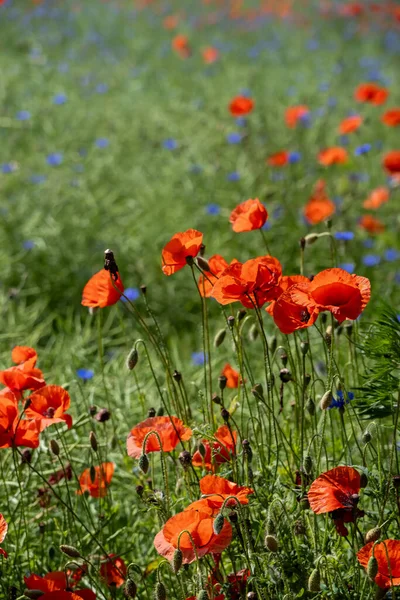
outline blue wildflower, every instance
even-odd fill
[[[56,153],[51,153],[47,156],[46,160],[49,166],[58,166],[62,164],[63,160],[63,154],[58,152],[54,152]]]
[[[172,138],[166,138],[168,139],[164,140],[162,144],[164,149],[170,150],[174,150],[178,148],[178,144],[176,140]]]
[[[86,381],[92,379],[94,375],[94,371],[89,369],[83,368],[79,368],[78,370],[77,368],[76,374],[78,377],[84,381]]]
[[[16,117],[17,120],[22,121],[26,121],[30,119],[31,118],[31,114],[29,111],[25,110],[20,110],[22,111],[17,112]]]
[[[299,152],[295,151],[291,152],[289,154],[288,160],[289,164],[295,164],[300,161],[301,157],[301,155]]]
[[[66,103],[67,102],[67,98],[66,94],[62,93],[58,93],[60,94],[56,94],[53,98],[53,104],[56,105],[62,105]]]
[[[307,43],[307,49],[311,51],[314,51],[318,50],[320,45],[318,41],[314,39],[310,39]]]
[[[35,246],[35,242],[32,240],[27,240],[23,242],[23,248],[26,250],[32,250]]]
[[[354,237],[354,233],[350,231],[343,231],[341,232],[335,232],[334,236],[335,238],[336,239],[342,241],[349,241],[353,239]]]
[[[369,238],[368,237],[365,241],[364,239],[363,245],[364,247],[369,249],[373,247],[375,242],[373,239]]]
[[[191,356],[192,357],[192,361],[195,366],[202,366],[208,360],[207,355],[202,351],[198,352],[193,352]]]
[[[96,138],[95,144],[97,147],[101,149],[106,148],[108,147],[110,142],[109,141],[107,138],[98,138],[97,140]]]
[[[242,135],[241,134],[237,132],[235,132],[228,134],[226,137],[227,142],[230,144],[238,144],[240,143],[242,139]]]
[[[236,121],[235,121],[238,126],[242,127],[246,126],[247,122],[246,118],[244,117],[240,117],[236,118]]]
[[[342,269],[348,272],[349,273],[353,273],[355,269],[355,264],[353,263],[342,263],[338,266]]]
[[[109,88],[108,89],[108,85],[104,83],[101,83],[97,85],[95,89],[98,94],[103,94],[107,92]]]
[[[16,171],[18,167],[17,164],[18,163],[12,162],[8,163],[5,163],[1,165],[1,172],[4,174],[10,174]]]
[[[232,172],[227,175],[227,180],[233,182],[239,181],[240,179],[240,174],[237,172]]]
[[[371,144],[369,143],[365,143],[357,147],[354,152],[355,156],[358,156],[366,154],[371,150]]]
[[[337,399],[333,398],[331,403],[329,407],[328,406],[329,409],[336,408],[340,408],[338,409],[344,408],[344,406],[354,399],[354,395],[352,392],[348,392],[345,398],[343,391],[338,389],[337,394]]]
[[[368,267],[374,267],[380,264],[381,259],[379,255],[372,254],[368,254],[363,257],[363,264]]]
[[[136,300],[140,297],[140,293],[139,289],[135,288],[126,288],[124,292],[124,295],[124,296],[121,296],[121,301],[125,302],[128,300],[127,299],[132,302]]]
[[[206,205],[206,213],[210,215],[216,215],[220,214],[220,206],[217,204],[213,203]]]
[[[384,254],[385,260],[390,261],[395,261],[400,258],[400,254],[397,250],[393,249],[387,249]]]

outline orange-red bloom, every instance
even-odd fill
[[[233,117],[240,117],[245,115],[249,113],[253,110],[254,106],[254,101],[250,98],[243,96],[238,96],[233,98],[229,105],[229,109]]]
[[[92,482],[91,472],[90,468],[84,470],[79,479],[80,488],[76,493],[81,496],[84,492],[88,492],[91,497],[97,498],[106,496],[108,488],[111,482],[114,473],[115,467],[114,463],[106,462],[94,467],[94,477]]]
[[[282,333],[289,334],[297,330],[305,328],[314,324],[321,310],[316,301],[309,295],[310,282],[305,282],[295,283],[282,293],[273,304],[272,311],[272,315],[275,323]]]
[[[39,440],[40,426],[39,421],[33,420],[33,421],[21,419],[21,416],[18,411],[18,405],[16,400],[2,394],[0,405],[0,448],[19,446],[24,446],[36,449],[39,445]]]
[[[358,115],[354,115],[344,119],[340,124],[338,130],[341,135],[346,135],[354,132],[358,130],[363,122],[363,118]]]
[[[356,88],[354,96],[357,101],[362,102],[370,103],[376,105],[380,105],[384,103],[387,99],[389,95],[389,91],[387,89],[380,86],[374,83],[363,83]]]
[[[385,203],[389,200],[390,192],[389,188],[383,187],[379,187],[372,191],[368,197],[363,203],[363,207],[367,209],[378,209],[381,205]]]
[[[262,228],[268,218],[268,212],[262,203],[257,199],[250,199],[240,204],[231,212],[230,218],[230,222],[232,225],[233,232],[246,232]]]
[[[12,352],[12,361],[18,365],[4,370],[0,372],[0,382],[9,388],[15,394],[19,397],[19,392],[26,390],[35,390],[45,385],[42,372],[35,367],[37,359],[37,354],[34,349],[26,346],[15,346]]]
[[[192,460],[192,464],[196,467],[203,467],[214,472],[219,465],[230,461],[235,452],[237,437],[237,432],[229,429],[227,425],[223,425],[214,433],[214,441],[202,440],[202,444],[204,451],[204,458],[198,449],[194,454]]]
[[[239,382],[241,382],[240,373],[233,369],[231,365],[228,362],[224,367],[221,373],[221,375],[225,376],[227,379],[226,387],[230,388],[238,388],[239,386]]]
[[[72,425],[72,417],[64,412],[68,410],[70,403],[70,397],[67,391],[60,386],[54,385],[46,385],[38,390],[29,397],[30,403],[29,407],[26,409],[25,414],[28,419],[38,419],[41,431],[54,423],[65,422],[70,429]]]
[[[109,272],[103,269],[93,275],[84,287],[82,295],[82,305],[91,308],[102,308],[110,306],[118,302],[124,290],[123,284],[118,273],[118,279],[112,282],[111,281],[111,276]]]
[[[192,435],[192,430],[184,425],[180,419],[174,416],[162,416],[158,417],[152,417],[148,418],[134,427],[133,428],[127,438],[127,451],[128,455],[134,458],[139,458],[142,454],[142,445],[147,434],[153,431],[157,432],[162,444],[162,451],[166,452],[170,452],[178,445],[180,441],[186,441],[190,439]],[[156,435],[152,434],[147,439],[146,444],[145,453],[157,452],[161,451],[160,444]]]
[[[64,571],[48,572],[44,577],[34,574],[24,577],[24,581],[28,590],[39,590],[45,594],[40,597],[43,598],[47,598],[56,600],[65,598],[67,600],[95,600],[96,596],[92,590],[86,589],[82,589],[71,591],[66,591],[71,589],[70,582],[67,578]]]
[[[270,156],[266,159],[266,161],[269,166],[278,167],[282,167],[288,164],[289,158],[289,152],[284,150],[276,153]]]
[[[187,36],[182,34],[178,34],[173,38],[172,43],[172,47],[175,52],[182,58],[188,58],[191,54],[191,49],[189,44],[189,40]]]
[[[185,564],[195,562],[196,556],[200,558],[210,553],[221,553],[230,544],[232,537],[232,529],[230,524],[226,519],[220,533],[216,535],[213,528],[214,521],[213,510],[204,502],[200,509],[186,510],[174,516],[167,521],[162,529],[156,536],[154,542],[157,553],[172,561],[174,553],[178,546],[178,540],[180,540],[179,547],[183,554],[183,561]],[[188,531],[190,536],[182,531]],[[193,543],[196,549],[196,553],[193,547]]]
[[[326,190],[326,184],[324,180],[318,180],[314,187],[313,194],[305,206],[303,213],[307,221],[311,224],[316,224],[327,219],[335,212],[336,208],[334,202],[328,198]]]
[[[252,259],[242,264],[238,262],[228,267],[220,277],[214,286],[211,294],[220,304],[224,305],[239,301],[247,308],[261,307],[265,302],[273,300],[277,298],[280,292],[279,285],[282,274],[282,269],[278,260],[271,256],[265,256]]]
[[[400,585],[400,541],[393,539],[387,539],[378,543],[370,542],[360,549],[357,555],[359,563],[365,568],[367,568],[369,560],[373,555],[378,563],[378,572],[374,579],[375,583],[382,589],[387,589],[391,587]]]
[[[308,292],[313,301],[317,304],[320,311],[329,310],[340,323],[347,319],[355,320],[361,314],[369,301],[371,292],[369,279],[351,273],[339,268],[331,268],[323,271],[317,274],[309,285]]]
[[[286,109],[285,114],[285,122],[288,128],[295,128],[299,120],[304,116],[309,114],[309,108],[305,105],[296,105],[298,106],[293,106]]]
[[[198,508],[200,511],[205,504],[213,511],[213,515],[217,514],[228,497],[232,496],[236,498],[241,505],[247,505],[249,501],[248,496],[254,493],[253,489],[239,485],[224,478],[214,475],[207,475],[199,481],[202,499],[192,503],[188,506],[186,510],[192,510]],[[230,506],[235,507],[236,502],[233,498],[227,502],[226,506]]]
[[[204,48],[202,51],[202,55],[203,59],[206,64],[211,64],[217,61],[219,57],[219,52],[217,48],[211,46]]]
[[[124,584],[126,577],[127,571],[127,567],[123,559],[112,554],[101,563],[100,570],[100,575],[105,581],[109,586],[114,586],[118,588]]]
[[[200,275],[198,283],[200,294],[204,297],[210,297],[211,295],[214,284],[218,278],[229,266],[226,260],[220,255],[213,255],[208,261],[210,269],[206,274],[206,276]],[[231,262],[232,265],[238,261],[234,259]]]
[[[385,229],[385,225],[380,221],[371,215],[363,215],[359,221],[359,226],[367,231],[372,234],[382,233]]]
[[[321,151],[318,155],[318,159],[319,163],[325,166],[330,166],[336,164],[343,164],[347,162],[348,158],[347,150],[341,147],[337,146],[328,148]]]
[[[394,150],[389,152],[384,156],[383,161],[383,165],[385,169],[389,174],[393,175],[400,174],[400,150]]]
[[[400,108],[395,108],[387,110],[383,115],[382,114],[381,121],[386,125],[391,127],[395,127],[400,125]]]
[[[203,234],[198,231],[193,229],[186,230],[188,231],[176,233],[166,245],[162,252],[162,261],[163,263],[162,270],[165,275],[171,275],[183,268],[189,262],[197,256],[202,246]]]
[[[0,514],[0,544],[3,542],[7,534],[8,526],[8,525],[4,518],[2,514]],[[8,555],[7,553],[4,549],[0,547],[0,555],[3,555],[6,559]]]

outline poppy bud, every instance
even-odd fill
[[[394,476],[393,476],[392,480],[394,488],[397,489],[400,487],[400,475],[396,475]]]
[[[367,429],[363,434],[362,439],[363,443],[367,444],[368,443],[371,441],[372,437],[369,431]]]
[[[253,324],[249,330],[249,332],[248,336],[250,341],[254,341],[258,338],[259,334],[258,328],[256,324]]]
[[[311,380],[311,375],[308,373],[306,373],[304,377],[304,387],[307,388]]]
[[[105,408],[103,408],[95,415],[95,419],[100,422],[105,422],[109,420],[111,416],[111,414],[109,410]]]
[[[283,383],[285,383],[289,382],[292,378],[291,372],[287,369],[285,368],[280,370],[280,378]]]
[[[227,318],[228,327],[229,326],[232,330],[235,324],[235,317],[232,316],[232,315]]]
[[[375,542],[379,539],[381,535],[381,531],[380,527],[375,527],[367,532],[365,536],[365,543],[367,544],[371,542]]]
[[[78,550],[74,547],[69,545],[60,545],[60,549],[63,553],[72,558],[79,558],[82,556],[81,555]]]
[[[332,391],[330,390],[328,390],[322,397],[320,401],[320,409],[323,410],[327,410],[331,404],[332,402]]]
[[[222,404],[221,399],[218,395],[214,393],[212,396],[212,400],[215,404],[220,405]]]
[[[272,518],[269,517],[267,520],[266,527],[266,531],[267,535],[272,535],[276,533],[276,527],[274,522]]]
[[[199,254],[202,258],[204,256],[206,247],[204,243],[203,242],[200,246],[199,250]]]
[[[320,573],[318,569],[314,569],[311,574],[308,580],[308,591],[313,592],[319,592],[321,588],[320,589],[321,580]]]
[[[185,259],[187,265],[192,266],[194,265],[194,260],[192,256],[186,256]]]
[[[288,360],[288,357],[285,351],[284,351],[280,354],[280,358],[282,363],[285,368]]]
[[[230,522],[234,524],[238,523],[238,515],[235,511],[231,511],[228,516]]]
[[[252,591],[247,594],[247,600],[257,600],[257,594],[254,592]]]
[[[135,582],[130,578],[129,577],[126,581],[124,591],[125,597],[129,599],[130,600],[134,600],[136,597],[137,591],[137,587]]]
[[[134,369],[138,362],[138,352],[136,348],[133,348],[128,355],[126,362],[127,367],[130,371]]]
[[[309,343],[306,341],[302,341],[300,345],[301,352],[303,355],[304,356],[308,353],[309,349]]]
[[[32,454],[31,450],[27,449],[25,449],[21,454],[21,463],[24,464],[30,464],[32,459]]]
[[[89,440],[91,447],[94,452],[97,452],[98,448],[97,439],[95,434],[92,430],[89,435]]]
[[[176,575],[179,571],[182,565],[183,561],[183,554],[182,552],[178,547],[174,552],[172,563],[172,570]]]
[[[378,573],[378,563],[377,559],[373,556],[372,555],[368,562],[367,569],[367,573],[369,578],[373,581]]]
[[[27,410],[31,405],[32,404],[32,400],[29,398],[25,400],[24,406],[24,410]]]
[[[149,407],[148,414],[148,418],[152,418],[155,417],[156,413],[156,412],[155,408],[151,407],[150,409]]]
[[[215,336],[214,341],[214,346],[217,348],[222,345],[226,336],[226,329],[220,329]]]
[[[275,351],[277,346],[277,339],[274,335],[269,342],[269,349],[272,354],[274,354]]]
[[[60,452],[60,451],[59,445],[56,440],[52,439],[49,444],[51,452],[56,456],[59,456]]]
[[[319,237],[319,235],[315,233],[311,233],[311,234],[306,235],[304,239],[304,245],[307,246],[314,244],[318,239]]]
[[[264,540],[265,547],[269,550],[269,551],[274,553],[278,551],[278,541],[276,537],[272,535],[267,535]]]
[[[219,387],[222,390],[224,390],[226,386],[227,382],[227,377],[224,375],[222,375],[218,377]]]
[[[144,474],[147,474],[149,467],[149,460],[147,454],[142,454],[139,459],[139,467]]]
[[[307,510],[310,508],[310,505],[307,497],[302,497],[299,502],[299,506],[302,511]]]
[[[310,397],[309,397],[306,403],[305,407],[308,413],[312,416],[315,414],[315,404],[312,398]]]
[[[182,466],[185,471],[189,466],[190,466],[192,458],[191,453],[185,450],[180,453],[178,458],[179,458],[180,463]]]
[[[216,517],[214,520],[213,525],[213,529],[215,534],[218,535],[220,534],[223,528],[225,519],[224,518],[223,514],[220,512]]]
[[[254,397],[260,400],[264,400],[262,384],[258,383],[256,384],[255,384],[251,391]]]
[[[141,293],[144,295],[146,295],[147,291],[147,286],[142,284],[140,287]]]
[[[97,407],[94,405],[93,405],[89,407],[89,413],[91,417],[92,415],[92,417],[96,414],[97,410]]]
[[[230,414],[228,410],[224,408],[222,408],[221,411],[221,415],[222,419],[226,422],[228,422],[230,418]]]
[[[238,311],[237,316],[237,321],[239,322],[244,319],[245,315],[246,317],[247,311],[244,309],[242,309]]]
[[[173,375],[172,375],[175,381],[180,382],[182,379],[182,375],[179,371],[175,370],[174,369]]]
[[[162,406],[160,406],[157,411],[157,416],[163,416],[164,414],[164,407]]]
[[[155,590],[155,600],[166,600],[167,598],[166,589],[163,583],[161,582],[157,582]]]
[[[24,592],[24,597],[29,599],[30,600],[35,600],[39,598],[44,595],[44,592],[42,590],[34,589],[25,589]]]
[[[251,462],[253,457],[253,453],[250,443],[246,438],[242,443],[243,451],[243,452],[247,458],[247,460],[249,463]]]
[[[310,455],[306,455],[304,458],[304,460],[303,464],[304,470],[307,475],[310,475],[313,465],[312,457]]]
[[[198,256],[197,259],[197,264],[202,271],[206,272],[210,272],[210,266],[207,260],[202,257],[203,256]]]
[[[367,487],[368,483],[368,479],[367,475],[363,472],[362,471],[360,478],[360,487],[363,488]]]
[[[204,460],[206,453],[206,449],[203,443],[200,442],[198,449],[201,456]]]
[[[196,600],[209,600],[209,596],[206,590],[201,590],[199,594],[198,595]]]
[[[91,465],[89,471],[90,479],[92,483],[94,483],[96,478],[96,471],[94,465]]]

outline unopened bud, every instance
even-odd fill
[[[155,600],[166,600],[167,598],[166,589],[163,583],[161,582],[157,582],[155,590]]]
[[[311,456],[310,455],[306,455],[304,458],[304,462],[303,463],[304,470],[307,475],[310,475],[312,470],[313,465],[313,461]]]
[[[272,535],[267,535],[265,538],[264,542],[265,546],[269,551],[274,553],[278,551],[278,541],[276,537]]]
[[[259,334],[259,332],[258,328],[256,324],[254,324],[250,327],[248,336],[250,341],[254,341],[258,338]]]
[[[187,470],[191,463],[192,459],[190,452],[185,450],[180,453],[178,458],[179,458],[180,463],[184,470]]]
[[[172,570],[176,575],[179,571],[182,565],[183,561],[183,554],[182,552],[178,547],[174,552],[172,563]]]
[[[91,431],[89,435],[89,440],[91,447],[94,452],[97,452],[98,448],[97,439],[95,434],[94,431]]]
[[[250,443],[246,438],[242,443],[243,451],[243,452],[247,459],[248,463],[251,463],[253,457],[253,453]]]
[[[287,353],[284,351],[282,351],[281,355],[280,353],[280,358],[283,365],[285,367],[287,363],[288,359]]]
[[[149,460],[147,454],[142,454],[139,459],[139,467],[144,474],[148,474],[147,473],[149,469]]]
[[[319,236],[319,235],[315,233],[311,233],[307,235],[306,235],[304,239],[305,245],[308,246],[313,244],[318,240]]]
[[[247,594],[247,600],[257,600],[257,594],[253,591],[252,591]]]
[[[172,375],[175,381],[180,382],[182,379],[182,375],[179,371],[175,370],[174,369],[173,375]]]
[[[234,327],[235,323],[235,317],[231,315],[227,318],[227,322],[228,326],[232,329]]]
[[[126,581],[124,591],[125,596],[130,600],[134,600],[136,598],[137,592],[137,586],[135,582],[130,578],[129,577]]]
[[[230,414],[228,410],[224,408],[222,408],[221,411],[221,415],[222,419],[226,422],[228,422],[230,418]]]
[[[373,581],[378,573],[378,562],[376,558],[377,557],[372,556],[371,557],[368,562],[367,567],[367,573],[369,578]]]
[[[212,400],[215,404],[220,405],[222,404],[221,398],[215,392],[212,396]]]
[[[163,416],[164,414],[164,408],[161,404],[157,410],[157,416]]]
[[[240,309],[237,314],[237,318],[238,322],[242,321],[246,315],[247,313],[248,312],[244,309]]]
[[[60,545],[60,549],[63,553],[72,558],[79,558],[82,556],[81,555],[78,550],[74,547],[69,545]]]
[[[216,517],[214,520],[213,525],[213,529],[215,534],[218,535],[220,534],[223,528],[225,520],[223,514],[220,512]]]
[[[306,341],[302,341],[300,345],[301,352],[304,356],[308,353],[309,349],[309,343]]]
[[[109,420],[111,416],[111,414],[109,410],[105,408],[103,408],[95,415],[95,419],[100,422],[105,422]]]
[[[205,272],[210,272],[210,266],[207,260],[202,257],[203,256],[198,256],[197,259],[197,263],[201,270]]]
[[[367,429],[363,434],[362,439],[363,443],[367,444],[368,443],[371,441],[372,437],[369,431]]]
[[[396,489],[400,488],[400,475],[396,475],[394,476],[393,476],[392,480],[394,488]]]
[[[215,336],[214,341],[214,346],[217,348],[222,345],[226,336],[226,329],[220,329]]]
[[[322,397],[320,401],[320,409],[323,410],[327,410],[329,407],[331,405],[333,396],[332,395],[332,391],[330,390],[328,390]]]
[[[136,348],[133,348],[128,355],[126,362],[126,365],[129,371],[133,370],[136,366],[138,362],[138,352]]]
[[[224,375],[220,375],[218,379],[218,382],[220,390],[224,390],[226,388],[227,382],[227,377]]]
[[[89,471],[90,479],[92,483],[94,483],[96,479],[96,470],[94,466],[95,465],[91,465]]]
[[[51,452],[56,456],[59,456],[60,452],[60,451],[59,445],[56,440],[52,439],[49,444]]]
[[[156,416],[156,409],[153,407],[152,407],[148,409],[148,418],[152,418]]]
[[[312,398],[310,396],[306,402],[306,403],[305,407],[308,413],[312,416],[315,414],[315,404]]]
[[[143,284],[140,287],[141,293],[144,295],[146,295],[147,291],[147,286]]]
[[[258,383],[256,383],[253,387],[251,391],[252,395],[256,398],[260,400],[264,400],[262,384]]]
[[[367,532],[365,536],[365,543],[367,544],[371,542],[375,542],[380,538],[381,534],[381,528],[379,527],[375,527]]]
[[[285,383],[289,382],[292,378],[291,372],[287,369],[285,368],[280,370],[280,378],[283,383]]]
[[[314,569],[311,574],[308,581],[308,591],[313,592],[319,592],[321,589],[320,585],[321,583],[321,578],[320,573],[318,569]]]

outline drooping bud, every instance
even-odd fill
[[[203,256],[198,256],[197,259],[197,263],[201,270],[205,272],[209,272],[211,271],[210,266],[207,260],[202,257]]]
[[[60,452],[59,444],[58,443],[55,439],[51,439],[49,444],[51,452],[56,456],[59,456]]]
[[[115,280],[119,279],[118,278],[118,266],[116,263],[113,251],[110,249],[106,249],[104,252],[104,268],[105,270],[110,272],[114,279]]]
[[[91,465],[89,471],[90,479],[92,483],[94,483],[96,479],[96,470],[94,466],[95,465]]]
[[[166,590],[165,585],[161,582],[157,582],[155,589],[155,600],[166,600],[167,598]]]
[[[60,549],[63,553],[72,558],[79,558],[82,556],[81,555],[78,550],[74,547],[69,545],[60,545]]]
[[[126,365],[129,371],[133,370],[136,366],[138,362],[138,352],[136,348],[133,348],[128,355],[126,362]]]
[[[182,379],[182,375],[179,371],[175,370],[174,369],[173,375],[172,375],[175,381],[180,382]]]
[[[217,349],[220,345],[221,346],[225,339],[226,335],[226,329],[220,329],[215,336],[214,341],[214,345]]]
[[[252,395],[259,400],[264,400],[262,384],[258,383],[256,383],[253,387],[251,391]]]
[[[164,408],[161,404],[157,410],[157,416],[163,416],[164,414]]]
[[[247,594],[247,600],[257,600],[257,594],[253,591],[252,591]]]
[[[248,312],[244,309],[242,309],[238,311],[237,316],[237,321],[239,322],[243,320],[247,313]]]
[[[381,534],[381,528],[379,527],[375,527],[367,532],[365,536],[365,543],[367,544],[371,542],[375,542],[380,538]]]
[[[140,286],[141,294],[145,296],[147,292],[147,285],[143,284]]]
[[[301,239],[304,239],[304,245],[307,246],[314,244],[319,238],[319,235],[315,233],[309,233],[311,234],[307,234],[304,238]]]
[[[218,379],[218,382],[220,390],[224,390],[226,388],[227,382],[227,377],[224,375],[220,375]]]
[[[26,449],[22,451],[21,456],[21,463],[24,464],[30,464],[32,459],[32,452],[30,449]]]
[[[185,450],[180,453],[178,458],[179,458],[180,463],[184,470],[188,469],[191,463],[192,459],[190,452]]]
[[[288,360],[288,358],[287,353],[284,351],[282,351],[280,355],[280,358],[282,363],[285,368]]]
[[[394,476],[393,476],[392,480],[394,488],[396,489],[400,488],[400,475],[396,475]]]
[[[231,330],[234,327],[235,323],[235,317],[231,315],[227,318],[227,323]]]
[[[305,389],[307,388],[311,380],[311,374],[307,373],[304,376],[304,385]]]
[[[98,448],[97,439],[95,434],[94,431],[91,431],[89,435],[89,439],[90,445],[93,451],[96,452],[97,452]]]
[[[302,341],[300,345],[301,352],[303,355],[304,356],[308,353],[309,349],[309,343],[306,341]]]
[[[183,554],[182,552],[178,547],[174,552],[172,563],[172,570],[176,575],[179,571],[182,565],[183,561]]]
[[[124,591],[125,596],[130,600],[134,600],[136,598],[137,592],[137,586],[135,582],[130,578],[129,577],[126,581]]]
[[[250,327],[248,336],[250,341],[254,341],[258,338],[259,334],[259,332],[258,328],[256,324],[254,324]]]
[[[369,578],[373,581],[378,573],[378,562],[376,558],[377,557],[372,556],[371,557],[368,562],[367,569],[367,573]]]
[[[220,405],[222,404],[221,398],[215,392],[212,396],[212,400],[215,404]]]
[[[321,578],[320,573],[318,569],[314,569],[310,575],[308,582],[308,591],[313,592],[319,592],[321,589],[320,585],[321,583]]]
[[[308,413],[312,416],[315,414],[315,404],[312,398],[310,396],[306,402],[306,403],[305,407]]]
[[[111,414],[109,410],[105,408],[103,408],[95,415],[95,419],[100,422],[105,422],[109,420],[111,416]]]
[[[303,463],[304,470],[307,475],[310,475],[312,470],[313,465],[313,461],[311,456],[310,455],[306,455],[304,458],[304,462]]]
[[[332,392],[331,390],[328,390],[322,397],[320,401],[320,409],[323,410],[327,410],[331,404],[333,399]]]
[[[246,438],[242,443],[243,451],[243,452],[246,457],[248,462],[251,463],[253,456],[253,452],[250,443]]]
[[[139,467],[144,474],[148,474],[147,473],[149,469],[149,460],[147,454],[142,454],[139,459]]]
[[[225,520],[223,514],[220,512],[216,517],[214,520],[213,525],[213,529],[215,534],[218,535],[220,534],[223,528]]]
[[[148,418],[152,418],[156,416],[156,411],[154,407],[152,407],[148,409]]]
[[[269,534],[265,536],[264,542],[265,546],[269,551],[274,553],[278,551],[278,542],[277,538],[273,535]]]

